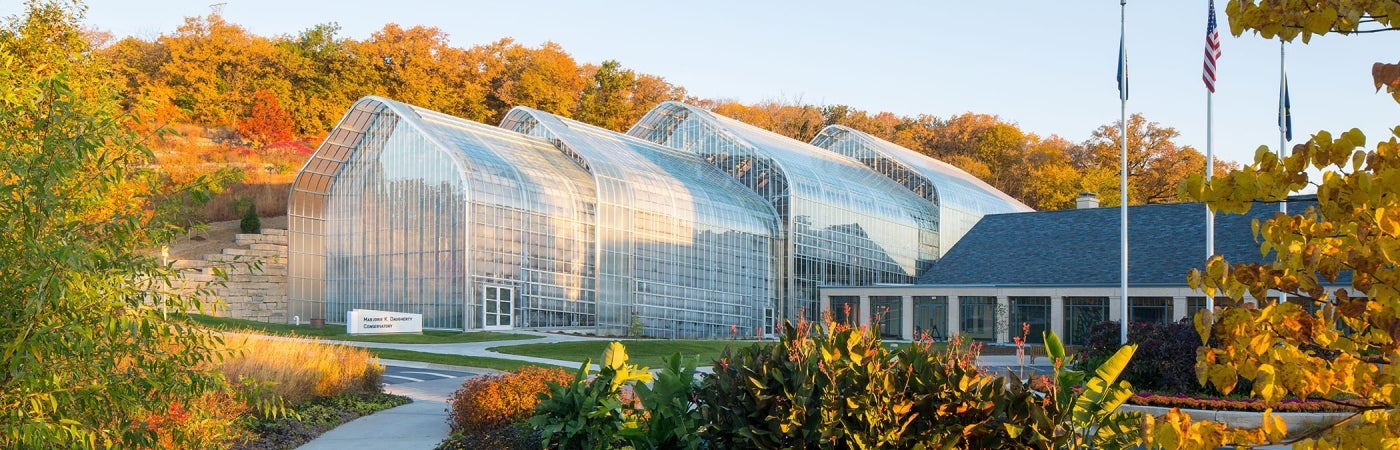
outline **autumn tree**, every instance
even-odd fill
[[[294,125],[290,114],[282,107],[280,102],[271,92],[264,90],[254,92],[254,102],[248,117],[239,121],[238,130],[246,137],[254,141],[255,145],[262,146],[286,141],[292,138]]]
[[[353,102],[369,92],[366,86],[371,84],[365,71],[356,70],[355,56],[351,54],[349,41],[339,35],[340,27],[334,23],[318,24],[301,32],[294,38],[273,40],[278,50],[277,59],[285,77],[292,86],[284,106],[294,124],[294,133],[298,135],[320,135],[330,130]]]
[[[0,448],[154,448],[156,433],[144,418],[190,408],[194,401],[227,388],[226,380],[209,368],[222,354],[216,350],[217,336],[163,319],[162,310],[199,309],[200,304],[189,297],[168,294],[174,270],[138,250],[168,242],[180,229],[169,199],[209,187],[205,182],[174,188],[149,169],[153,156],[128,126],[133,117],[123,114],[117,99],[119,84],[106,75],[107,67],[83,39],[78,25],[84,10],[72,4],[31,0],[22,16],[9,18],[0,29],[0,113],[0,189],[0,282]],[[206,448],[224,437],[176,435],[171,445],[178,448]]]
[[[601,66],[585,65],[580,70],[590,82],[584,86],[574,119],[623,133],[640,119],[647,112],[661,102],[669,100],[681,100],[684,96],[684,90],[674,87],[657,76],[639,75],[632,70],[624,69],[618,61],[608,59]]]
[[[580,70],[574,59],[556,43],[547,42],[538,49],[527,48],[509,39],[503,39],[486,48],[487,54],[494,56],[494,66],[489,68],[483,83],[486,90],[485,104],[492,115],[484,120],[489,123],[498,123],[513,106],[526,106],[570,118],[576,110],[585,82]]]
[[[1025,155],[1027,169],[1019,198],[1024,203],[1033,208],[1040,210],[1053,210],[1075,208],[1079,192],[1092,191],[1106,198],[1116,194],[1117,189],[1108,190],[1104,178],[1118,179],[1117,174],[1106,174],[1101,171],[1085,171],[1078,169],[1071,163],[1070,156],[1075,144],[1057,135],[1042,139],[1037,137],[1028,146]]]
[[[231,127],[251,106],[254,92],[262,88],[284,93],[290,90],[289,84],[279,76],[281,71],[274,63],[276,50],[269,39],[251,34],[244,28],[227,22],[216,13],[205,17],[190,17],[173,35],[163,36],[159,40],[168,54],[157,75],[162,82],[171,88],[169,101],[186,112],[193,122],[214,126]]]
[[[1200,350],[1197,366],[1202,383],[1209,382],[1228,394],[1241,379],[1252,381],[1251,394],[1274,403],[1286,396],[1329,399],[1352,398],[1364,404],[1342,426],[1319,430],[1296,439],[1305,448],[1393,448],[1400,432],[1394,425],[1400,418],[1400,373],[1394,365],[1400,357],[1400,216],[1400,132],[1399,128],[1368,150],[1366,137],[1357,128],[1336,134],[1320,130],[1280,161],[1278,153],[1261,145],[1252,164],[1208,183],[1193,175],[1183,189],[1190,197],[1205,201],[1215,210],[1228,213],[1248,210],[1255,199],[1279,200],[1309,185],[1316,189],[1316,204],[1303,210],[1294,207],[1254,226],[1263,252],[1275,255],[1270,263],[1232,265],[1219,256],[1210,259],[1204,272],[1192,271],[1189,282],[1209,295],[1223,294],[1239,299],[1246,293],[1260,302],[1256,309],[1230,308],[1195,318],[1203,342],[1214,335],[1220,345]],[[1232,32],[1238,36],[1248,29],[1266,38],[1291,40],[1329,33],[1349,34],[1391,29],[1400,12],[1400,2],[1331,0],[1300,5],[1292,2],[1248,1],[1227,3]],[[1169,438],[1182,433],[1181,427],[1162,427],[1159,433]],[[1267,427],[1277,441],[1281,419]],[[1321,171],[1320,181],[1309,177],[1308,170]],[[1387,84],[1380,73],[1376,84]]]
[[[373,33],[368,40],[356,43],[352,51],[358,59],[355,71],[371,75],[366,80],[369,84],[366,94],[380,95],[395,100],[431,109],[452,113],[454,108],[446,108],[454,97],[462,94],[453,90],[450,82],[462,49],[449,46],[447,34],[437,27],[414,26],[407,28],[392,23]]]
[[[1174,143],[1179,134],[1174,128],[1147,121],[1141,114],[1132,114],[1128,123],[1128,170],[1129,198],[1131,204],[1172,202],[1177,200],[1177,187],[1188,175],[1204,173],[1205,161],[1204,155],[1190,146],[1182,146]],[[1085,143],[1071,150],[1071,163],[1082,171],[1108,171],[1121,174],[1122,143],[1119,122],[1099,127]],[[1087,185],[1085,189],[1099,191],[1102,197],[1119,197],[1119,186],[1101,186],[1097,189]],[[1223,162],[1217,161],[1221,174],[1226,167]],[[1104,196],[1104,191],[1112,191],[1112,195]]]

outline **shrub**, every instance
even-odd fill
[[[640,383],[651,375],[626,364],[625,350],[616,342],[605,355],[603,369],[590,382],[586,362],[569,385],[551,384],[549,396],[542,399],[529,423],[540,432],[547,448],[594,449],[627,446],[640,449],[669,448],[1074,448],[1087,445],[1121,449],[1142,442],[1141,417],[1115,411],[1133,392],[1118,376],[1132,356],[1134,347],[1121,349],[1090,373],[1065,369],[1064,350],[1052,333],[1047,336],[1047,354],[1055,357],[1054,383],[1041,395],[1010,372],[1004,378],[981,372],[976,365],[977,349],[958,338],[941,350],[925,340],[890,351],[872,329],[827,321],[821,326],[785,324],[778,342],[725,350],[696,388],[692,367],[682,367],[679,355],[673,356],[651,387]],[[641,405],[623,399],[619,387],[633,386]]]
[[[250,199],[243,209],[242,217],[240,223],[240,231],[245,234],[255,234],[261,232],[261,224],[256,207]]]
[[[678,352],[666,358],[662,371],[656,374],[655,381],[649,386],[645,384],[636,384],[631,391],[624,391],[623,404],[636,408],[639,403],[641,412],[637,415],[641,423],[636,431],[622,434],[637,448],[672,449],[697,449],[702,447],[702,440],[697,432],[701,426],[701,418],[694,401],[698,386],[696,378],[698,357],[685,362]],[[636,400],[627,399],[627,392],[633,392]]]
[[[228,337],[228,344],[237,354],[222,363],[221,369],[230,380],[254,380],[266,384],[273,395],[289,404],[297,404],[315,398],[327,398],[348,393],[380,393],[384,367],[363,348],[298,341],[249,337]]]
[[[976,350],[957,342],[939,351],[926,340],[890,352],[872,330],[828,321],[821,327],[787,323],[777,344],[759,344],[723,353],[697,392],[698,408],[702,416],[703,436],[715,448],[798,448],[817,443],[823,448],[909,448],[921,445],[927,448],[973,447],[992,448],[1026,445],[1032,434],[1013,434],[1007,426],[1009,410],[1023,411],[1022,420],[1041,403],[1024,390],[1008,391],[1006,380],[980,372],[975,364]]]
[[[1128,341],[1140,347],[1122,376],[1138,390],[1160,391],[1190,394],[1215,394],[1214,389],[1203,387],[1198,383],[1195,368],[1200,339],[1189,320],[1169,324],[1134,322],[1129,324]],[[1120,347],[1120,328],[1118,321],[1097,323],[1091,327],[1088,342],[1081,350],[1081,367],[1093,367],[1105,360]]]
[[[545,444],[567,449],[605,449],[618,447],[627,429],[633,429],[637,426],[635,404],[621,400],[622,388],[639,382],[651,382],[653,377],[647,369],[626,363],[628,358],[622,343],[613,342],[604,353],[600,371],[590,381],[588,371],[591,361],[585,361],[568,384],[549,383],[549,393],[541,395],[529,423],[539,431]]]
[[[529,366],[516,372],[475,377],[467,380],[449,398],[450,411],[447,421],[455,433],[476,434],[497,430],[528,419],[532,415],[540,394],[548,391],[548,382],[563,384],[570,382],[573,378],[561,368],[544,368]]]
[[[173,402],[165,410],[148,412],[138,421],[137,426],[155,433],[155,448],[177,448],[177,442],[202,442],[206,445],[221,449],[226,444],[250,438],[251,432],[239,425],[240,421],[251,409],[245,401],[230,393],[216,392],[203,395],[190,401],[177,400]]]

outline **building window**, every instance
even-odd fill
[[[1172,297],[1129,297],[1129,321],[1134,322],[1154,323],[1169,324],[1172,320]]]
[[[960,317],[961,323],[960,332],[972,339],[994,341],[996,337],[997,298],[993,296],[960,296]]]
[[[860,324],[858,320],[860,308],[858,296],[830,296],[830,311],[832,320],[838,323],[844,323],[851,326],[859,326]]]
[[[1023,332],[1023,324],[1029,324],[1029,330],[1026,334],[1027,342],[1039,343],[1043,342],[1043,334],[1047,329],[1050,318],[1050,297],[1025,297],[1013,296],[1008,298],[1010,309],[1010,336],[1020,336]]]
[[[1306,298],[1294,296],[1289,296],[1286,301],[1289,303],[1297,304],[1310,314],[1315,314],[1319,308],[1319,303],[1310,300]]]
[[[902,339],[902,296],[870,296],[870,303],[872,318],[871,323],[877,323],[880,337],[890,339]]]
[[[913,339],[921,339],[926,337],[931,339],[946,340],[945,332],[947,323],[947,296],[913,296],[914,316],[914,334]]]
[[[1197,297],[1187,297],[1187,305],[1186,318],[1191,319],[1200,311],[1205,309],[1207,297],[1201,296]],[[1236,304],[1234,300],[1228,297],[1216,297],[1213,305],[1217,308],[1232,306]]]
[[[1085,345],[1088,340],[1091,327],[1095,324],[1109,320],[1109,297],[1065,297],[1066,324],[1065,329],[1066,333],[1065,342],[1071,345]]]

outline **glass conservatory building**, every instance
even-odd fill
[[[524,107],[511,110],[498,128],[379,98],[368,96],[355,104],[295,177],[289,198],[289,315],[341,324],[350,309],[372,309],[423,314],[425,329],[575,328],[604,335],[640,334],[657,337],[749,336],[770,331],[775,320],[819,313],[818,287],[914,282],[953,240],[940,241],[940,223],[976,215],[1024,205],[959,203],[956,178],[967,175],[885,142],[828,130],[816,142],[831,150],[793,140],[674,101],[660,104],[624,135]],[[905,182],[905,172],[927,186]]]
[[[627,334],[634,312],[645,336],[660,337],[683,336],[727,336],[742,329],[745,335],[753,335],[771,314],[776,297],[773,245],[777,232],[777,216],[766,203],[732,179],[705,167],[692,155],[635,138],[519,106],[508,113],[500,127],[545,139],[591,174],[597,189],[597,264],[596,322],[600,334]]]
[[[831,125],[820,131],[812,141],[813,145],[856,159],[871,169],[882,174],[935,205],[940,237],[939,247],[946,250],[962,238],[984,215],[1017,212],[1029,212],[1033,209],[966,172],[950,164],[933,159],[908,149],[842,125]]]
[[[783,231],[778,272],[784,274],[779,311],[785,317],[814,317],[820,312],[818,286],[868,285],[880,283],[909,283],[938,257],[938,226],[935,206],[852,159],[679,102],[664,102],[645,115],[627,134],[690,152],[759,194],[777,213]]]

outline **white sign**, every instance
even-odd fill
[[[354,309],[346,313],[346,332],[351,335],[368,334],[422,333],[422,315],[418,314],[359,309]]]

